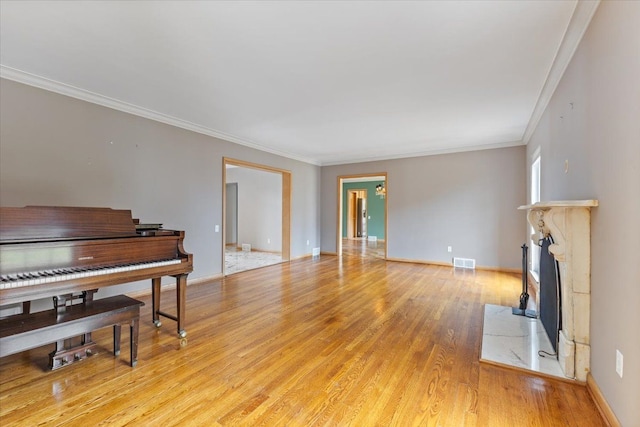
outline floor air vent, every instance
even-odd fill
[[[455,268],[475,269],[475,259],[458,258],[454,257],[453,260],[453,264]]]

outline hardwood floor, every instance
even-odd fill
[[[584,386],[529,375],[479,363],[483,303],[515,305],[520,291],[519,276],[487,271],[455,271],[448,267],[388,262],[373,258],[324,256],[317,260],[305,259],[241,273],[210,283],[187,287],[187,317],[188,345],[181,347],[172,321],[168,321],[157,331],[150,322],[150,298],[144,296],[137,368],[128,367],[128,340],[125,331],[121,358],[111,356],[111,330],[103,329],[93,335],[104,350],[89,359],[53,372],[44,372],[50,345],[0,359],[0,426],[13,425],[97,425],[310,426],[315,425],[350,426],[600,426],[604,424]],[[174,292],[163,294],[163,307],[168,307]]]
[[[355,256],[367,258],[371,257],[376,258],[385,259],[385,254],[384,241],[369,241],[365,238],[349,239],[344,238],[342,241],[342,250],[343,256]]]

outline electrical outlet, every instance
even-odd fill
[[[447,250],[450,254],[452,251],[452,246],[448,246],[447,249]]]
[[[271,241],[270,238],[267,238],[267,242],[269,245]]]
[[[306,240],[306,244],[307,246],[310,245],[310,241],[308,240]]]
[[[214,228],[214,230],[217,234],[219,231],[219,225],[215,225]]]
[[[623,376],[623,357],[622,353],[618,350],[616,350],[616,371],[618,375],[619,375],[621,379]]]

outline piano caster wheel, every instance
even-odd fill
[[[182,338],[180,341],[180,347],[184,347],[186,346],[188,342],[187,338]]]
[[[178,336],[181,338],[185,338],[187,336],[187,332],[185,330],[182,330],[178,331]]]
[[[160,328],[162,326],[162,322],[159,320],[155,320],[153,323],[156,328]]]

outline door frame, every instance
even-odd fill
[[[387,259],[387,251],[389,239],[388,220],[388,208],[389,186],[389,181],[387,172],[380,172],[378,173],[370,173],[347,175],[339,175],[337,178],[337,213],[336,217],[337,221],[336,232],[336,253],[338,257],[342,257],[342,234],[343,228],[342,223],[343,207],[343,181],[347,179],[360,178],[369,178],[384,177],[385,186],[386,192],[384,200],[385,221],[384,222],[385,237],[384,244],[384,259]]]
[[[290,171],[269,166],[250,162],[226,157],[223,157],[222,178],[222,267],[222,275],[225,276],[225,257],[226,235],[226,171],[227,165],[256,169],[262,171],[280,174],[282,179],[282,249],[282,262],[286,262],[290,261],[291,255],[291,221],[292,175]]]

